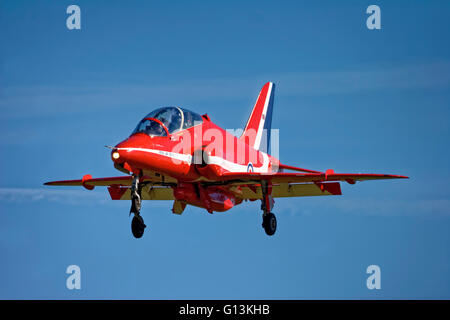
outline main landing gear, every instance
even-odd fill
[[[141,193],[142,187],[139,183],[139,176],[133,174],[133,181],[131,187],[131,201],[130,216],[133,212],[134,216],[131,223],[132,234],[136,238],[140,238],[143,236],[146,226],[142,217],[140,214],[141,204]]]
[[[277,224],[276,216],[272,213],[270,212],[266,214],[263,214],[263,221],[262,226],[264,229],[267,235],[271,236],[275,234],[276,230]]]
[[[262,215],[263,220],[262,225],[267,235],[271,236],[275,234],[277,226],[277,222],[276,217],[271,211],[273,209],[274,203],[273,197],[271,196],[272,186],[267,182],[263,181],[261,184],[263,198],[262,199],[261,208],[263,211],[263,217]]]

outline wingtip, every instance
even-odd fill
[[[387,175],[388,178],[393,179],[409,179],[409,177],[408,176],[398,175]]]

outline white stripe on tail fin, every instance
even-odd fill
[[[252,147],[257,150],[261,150],[268,153],[270,144],[270,135],[272,118],[275,84],[271,82],[267,82],[262,88],[256,101],[243,133],[240,138],[245,140]],[[263,132],[267,138],[263,139]],[[263,141],[263,145],[260,144]]]

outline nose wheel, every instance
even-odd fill
[[[269,213],[263,214],[263,221],[262,226],[264,229],[267,235],[271,236],[275,234],[277,226],[277,222],[275,214],[274,214],[270,212]]]
[[[133,174],[133,181],[131,187],[131,201],[130,216],[133,212],[134,216],[131,223],[131,227],[132,233],[135,238],[140,238],[143,236],[146,226],[142,217],[140,214],[141,206],[141,194],[142,186],[139,182],[139,176]]]
[[[131,225],[132,233],[135,238],[140,238],[143,236],[146,226],[142,217],[143,216],[137,215],[133,217]]]

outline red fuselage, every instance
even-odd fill
[[[215,124],[205,115],[202,123],[166,136],[152,136],[145,133],[135,133],[125,140],[116,145],[111,154],[112,159],[116,167],[142,176],[158,174],[165,177],[167,182],[176,180],[177,186],[173,187],[175,198],[192,205],[203,207],[211,211],[226,211],[242,201],[236,201],[235,195],[239,192],[238,188],[227,188],[227,186],[214,186],[202,187],[199,182],[219,182],[224,172],[253,172],[270,173],[279,161],[263,152],[254,149],[248,143],[252,137],[245,139],[238,138]]]

